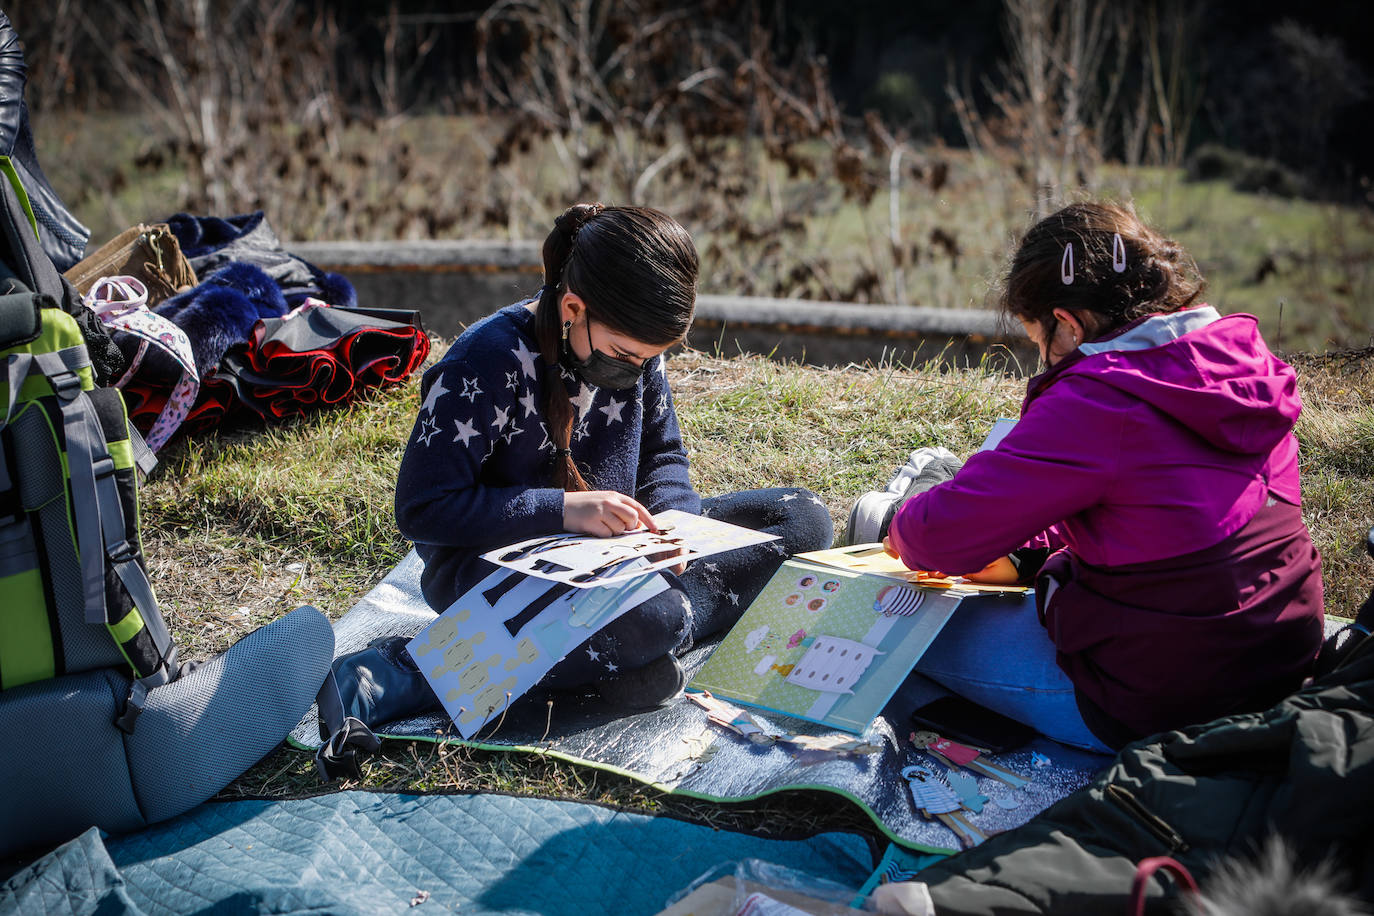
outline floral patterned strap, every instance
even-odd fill
[[[169,440],[188,414],[199,393],[200,381],[189,339],[183,330],[164,317],[147,309],[147,288],[134,276],[101,277],[82,301],[95,312],[105,326],[132,334],[140,339],[140,345],[130,367],[114,385],[121,388],[133,378],[150,345],[168,354],[183,370],[162,411],[145,438],[149,448],[155,453]]]

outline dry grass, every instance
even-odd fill
[[[391,522],[392,481],[417,405],[417,379],[368,401],[271,430],[225,432],[170,448],[160,473],[144,490],[146,542],[154,583],[188,657],[205,656],[304,602],[338,617],[379,581],[408,549]],[[781,365],[755,356],[725,359],[687,351],[669,360],[670,373],[698,487],[707,494],[747,487],[802,484],[822,495],[840,532],[856,495],[883,482],[915,446],[940,444],[964,454],[976,446],[995,417],[1015,415],[1024,383],[977,367],[960,371],[897,366],[822,368]],[[652,813],[670,813],[719,826],[793,834],[805,829],[849,829],[879,835],[859,809],[825,793],[789,793],[747,803],[721,805],[668,794],[630,779],[538,754],[497,753],[414,741],[386,741],[382,753],[365,763],[361,787],[405,791],[495,791],[604,802]],[[1307,407],[1298,429],[1303,445],[1305,514],[1324,557],[1330,613],[1352,613],[1374,582],[1374,565],[1363,553],[1363,534],[1374,520],[1374,351],[1293,356]],[[224,796],[298,796],[336,789],[320,785],[308,754],[281,748],[226,790]]]

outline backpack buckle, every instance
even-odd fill
[[[127,734],[133,734],[137,720],[142,713],[148,692],[147,687],[141,679],[136,679],[132,681],[123,712],[115,720],[114,724]]]
[[[56,395],[64,402],[73,400],[82,390],[81,378],[74,372],[66,371],[59,373],[54,373],[47,376],[49,382],[53,388]]]

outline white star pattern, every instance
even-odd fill
[[[457,394],[461,397],[467,398],[470,403],[475,402],[475,397],[483,392],[479,384],[480,378],[462,378],[463,390]]]
[[[432,412],[441,398],[450,391],[443,386],[443,378],[441,376],[436,379],[434,384],[429,391],[421,408],[421,412]]]
[[[498,431],[503,430],[510,421],[509,416],[510,408],[494,408],[494,419],[491,425]]]
[[[517,358],[521,365],[524,375],[531,379],[537,379],[535,353],[527,349],[523,340],[517,341],[517,347],[511,351]]]
[[[509,445],[514,438],[524,432],[524,429],[517,426],[512,425],[511,429],[503,436],[505,443]]]
[[[576,441],[580,441],[584,438],[589,435],[588,424],[588,420],[582,420],[577,426],[574,432],[575,433]]]
[[[667,395],[661,395],[656,405],[656,411],[659,417],[662,417],[667,411],[669,405]]]
[[[666,361],[663,355],[660,355],[657,359],[657,363],[655,369],[660,375],[666,378]]]
[[[600,654],[596,652],[594,648],[589,645],[587,647],[587,654],[590,660],[594,661],[598,661],[600,658]]]
[[[768,548],[780,555],[785,556],[787,555],[787,551],[784,545],[779,541],[772,541],[767,544]]]
[[[714,562],[707,562],[703,564],[703,570],[710,573],[718,573],[720,570],[718,564]]]
[[[524,395],[519,398],[519,402],[525,410],[524,417],[528,417],[537,412],[536,398],[533,391],[527,391]]]
[[[824,501],[819,498],[819,496],[813,494],[809,497],[809,501],[823,508],[825,507]]]
[[[731,604],[738,607],[740,596],[732,591],[726,592],[726,597],[730,600]]]
[[[788,502],[792,500],[797,498],[797,494],[793,493],[786,493],[779,498],[779,501],[784,502]]]
[[[605,668],[608,673],[614,673],[619,670],[618,666],[611,662],[607,662]]]
[[[548,434],[548,429],[546,424],[541,420],[539,424],[543,437],[543,439],[539,447],[539,451],[556,451],[556,446],[550,438]]]
[[[518,370],[513,370],[506,373],[506,387],[513,391],[517,391],[520,386],[520,374]]]
[[[480,435],[471,421],[460,421],[455,419],[454,424],[457,431],[453,441],[461,441],[466,448],[470,438]]]
[[[420,430],[416,436],[417,441],[421,442],[428,447],[431,439],[441,430],[432,416],[422,421],[420,425]]]
[[[559,371],[561,378],[567,381],[572,381],[577,379],[576,375],[561,365],[559,367]]]
[[[595,396],[596,389],[583,383],[580,387],[578,396],[574,398],[570,398],[570,402],[577,407],[577,415],[579,419],[590,410]]]
[[[607,427],[616,422],[623,422],[621,415],[622,410],[626,406],[626,402],[617,400],[612,398],[611,403],[598,409],[607,416]]]

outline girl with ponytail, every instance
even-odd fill
[[[1301,406],[1293,370],[1267,349],[1253,315],[1225,315],[1197,302],[1205,285],[1192,259],[1177,244],[1141,222],[1132,209],[1101,202],[1069,205],[1030,228],[1014,255],[1005,284],[1003,308],[1021,321],[1048,368],[1030,381],[1018,423],[995,448],[974,454],[951,479],[904,502],[889,526],[889,549],[910,567],[1036,584],[1035,602],[1016,612],[975,602],[957,614],[916,668],[945,686],[1068,743],[1099,749],[1236,712],[1264,709],[1300,686],[1313,664],[1323,632],[1321,563],[1300,513],[1298,442],[1292,431]]]
[[[787,555],[830,545],[830,514],[812,493],[792,488],[750,491],[703,499],[694,491],[666,373],[665,352],[685,339],[695,307],[698,256],[688,231],[656,209],[578,204],[558,217],[543,246],[544,284],[536,297],[505,308],[470,327],[421,381],[422,404],[400,468],[396,497],[397,525],[426,563],[420,586],[429,605],[440,612],[496,568],[478,556],[489,549],[537,536],[571,531],[607,537],[654,524],[651,515],[674,508],[777,534],[781,540],[720,555],[663,573],[670,588],[618,617],[554,667],[543,684],[559,688],[594,687],[608,700],[627,709],[653,706],[677,694],[685,680],[676,658],[698,641],[734,623]],[[351,711],[365,720],[385,715],[364,702]],[[371,675],[340,678],[341,683],[377,680]],[[375,653],[357,664],[385,664]]]

